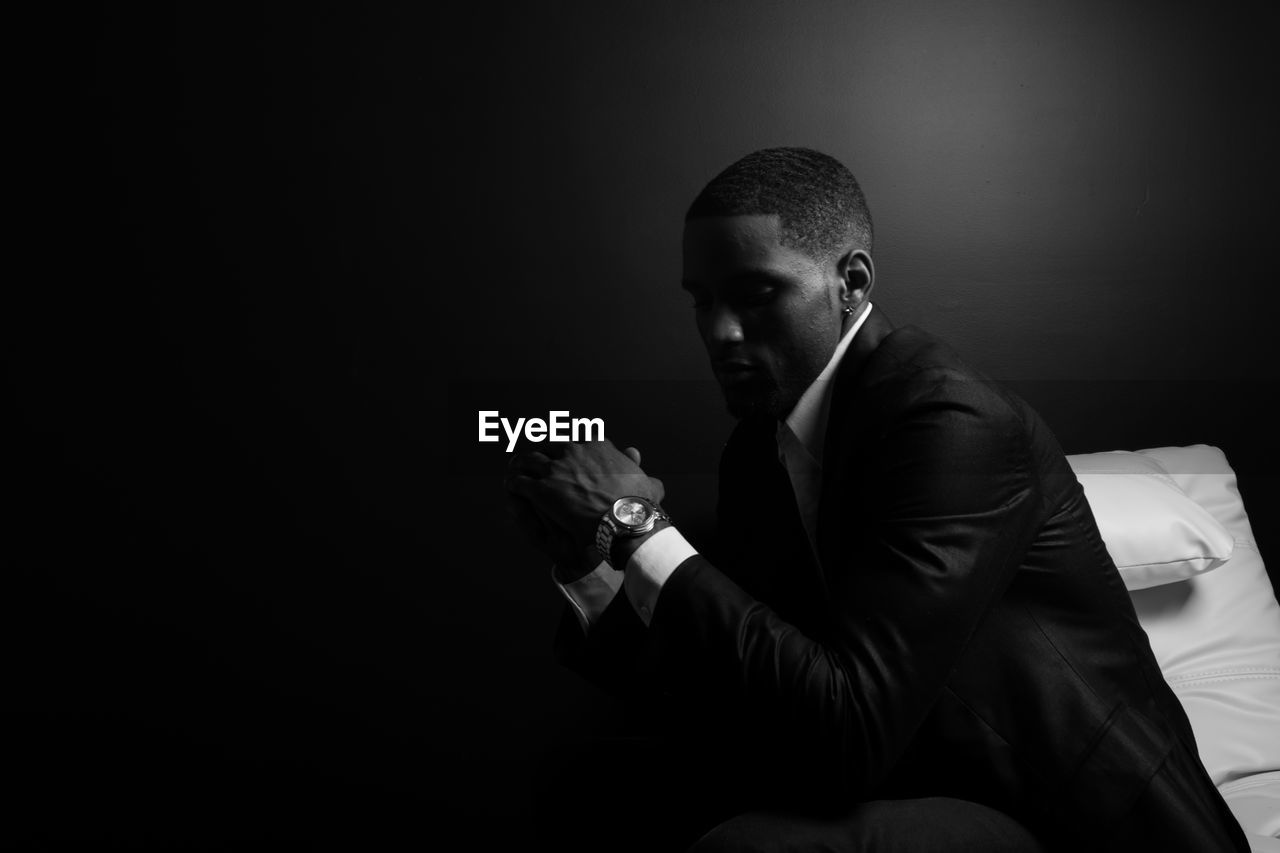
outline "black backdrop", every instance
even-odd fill
[[[894,321],[928,328],[1037,405],[1070,452],[1205,442],[1222,446],[1237,469],[1264,556],[1280,548],[1272,418],[1278,375],[1272,254],[1277,170],[1275,20],[1264,4],[1203,3],[564,3],[446,15],[420,6],[236,13],[219,8],[99,13],[41,23],[18,99],[33,110],[11,132],[27,145],[16,169],[36,190],[22,201],[5,334],[7,397],[17,405],[9,461],[6,727],[14,753],[5,770],[21,789],[11,833],[161,846],[399,834],[427,846],[446,830],[513,844],[526,838],[538,755],[561,735],[619,726],[618,708],[553,665],[548,647],[560,606],[543,562],[520,542],[499,501],[505,452],[476,440],[476,411],[538,417],[555,408],[605,418],[611,439],[640,446],[695,541],[706,535],[716,455],[731,425],[706,374],[678,281],[680,213],[703,182],[737,156],[764,145],[807,144],[839,156],[859,175],[877,220],[878,303]]]

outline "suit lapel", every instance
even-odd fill
[[[838,539],[834,534],[839,528],[839,502],[837,492],[840,485],[846,478],[856,450],[852,437],[855,427],[859,386],[868,362],[884,340],[895,330],[884,313],[874,306],[846,350],[835,376],[824,443],[822,483],[817,535],[820,560],[824,566],[832,565],[835,555],[833,550]]]
[[[766,601],[789,621],[816,629],[814,603],[827,596],[826,578],[811,549],[798,510],[791,480],[778,458],[776,435],[778,423],[773,417],[751,416],[740,421],[727,447],[720,487],[720,532],[733,542],[736,580],[756,597]],[[846,477],[855,449],[851,440],[855,426],[859,378],[868,360],[894,327],[875,306],[845,352],[835,376],[825,438],[818,529],[819,558],[823,565],[833,565],[839,527],[836,494],[841,479]],[[777,572],[778,567],[792,567],[789,571]],[[759,524],[761,518],[771,519],[769,524]]]
[[[751,416],[740,423],[731,441],[732,463],[722,478],[720,501],[729,503],[721,518],[721,532],[731,538],[736,556],[734,572],[736,580],[754,596],[768,603],[785,619],[796,624],[810,625],[814,596],[813,581],[820,578],[799,513],[790,479],[778,456],[776,437],[778,422],[773,417]]]

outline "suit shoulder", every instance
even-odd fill
[[[949,399],[974,403],[985,403],[995,413],[1001,411],[1014,414],[1007,391],[994,380],[968,363],[945,342],[913,326],[902,326],[886,337],[867,364],[861,383],[867,391],[884,400],[895,400],[904,405]]]
[[[958,373],[986,377],[967,362],[947,343],[917,327],[908,325],[895,329],[881,341],[868,365],[868,373],[875,375],[929,369],[954,371]]]

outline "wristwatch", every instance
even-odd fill
[[[615,501],[611,507],[602,516],[597,527],[595,545],[604,561],[614,568],[611,556],[611,550],[615,537],[631,538],[640,536],[651,531],[659,520],[670,523],[671,519],[659,506],[644,497],[634,496],[624,496]]]

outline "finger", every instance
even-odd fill
[[[510,494],[506,503],[507,513],[514,519],[525,534],[537,544],[545,543],[549,537],[549,530],[541,517],[527,500]]]
[[[508,492],[505,499],[506,508],[508,513],[514,517],[519,518],[528,518],[536,515],[532,505],[528,500],[515,494]]]
[[[512,512],[520,523],[531,533],[535,534],[540,541],[549,542],[557,536],[568,536],[567,531],[553,518],[542,512],[536,502],[516,496],[511,496]]]
[[[538,454],[546,458],[553,459],[561,459],[572,444],[568,442],[549,442],[545,444],[545,449]]]
[[[509,464],[508,471],[508,477],[523,475],[536,478],[546,476],[550,472],[551,462],[547,455],[540,452],[519,453]]]
[[[520,497],[535,501],[543,494],[541,482],[537,479],[524,475],[517,474],[507,478],[506,483],[508,491]]]
[[[543,503],[536,499],[532,499],[523,497],[516,497],[523,505],[522,510],[529,518],[533,519],[546,530],[556,526],[556,523],[552,516],[544,510]]]
[[[535,513],[526,506],[512,502],[508,502],[506,508],[507,513],[526,534],[539,534],[539,538],[543,531]]]
[[[631,459],[637,466],[641,466],[641,454],[638,448],[630,446],[623,450],[623,453]]]

